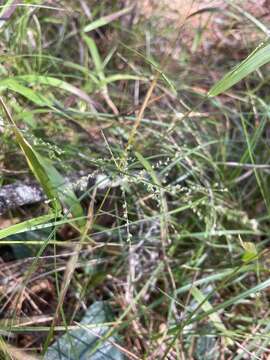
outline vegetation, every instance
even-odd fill
[[[7,1],[1,6],[0,41],[1,136],[0,179],[2,187],[19,181],[25,183],[34,177],[47,197],[46,201],[9,210],[1,216],[0,313],[0,345],[3,358],[31,359],[44,355],[52,343],[63,334],[80,327],[79,321],[92,304],[103,301],[110,306],[113,316],[99,342],[89,350],[92,355],[104,341],[113,338],[119,351],[129,359],[265,359],[269,357],[269,218],[270,214],[268,73],[270,56],[267,22],[243,3],[226,1],[220,6],[209,5],[198,11],[190,8],[180,24],[169,22],[159,12],[147,19],[141,6],[129,6],[128,1],[65,0],[59,1],[32,0],[23,2]],[[86,191],[75,191],[65,179],[71,177],[87,179]],[[93,322],[88,331],[96,328]],[[213,28],[219,37],[215,38]]]

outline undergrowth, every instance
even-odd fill
[[[239,64],[266,37],[264,21],[244,12],[244,6],[227,3],[225,10],[210,6],[185,20],[176,31],[171,24],[161,22],[161,15],[147,19],[124,1],[37,1],[17,5],[13,15],[1,23],[0,87],[2,99],[0,178],[2,186],[18,181],[26,182],[34,176],[47,194],[47,201],[11,210],[1,217],[1,229],[0,321],[1,347],[5,357],[23,358],[19,348],[25,353],[44,354],[51,343],[78,321],[89,306],[99,300],[108,301],[115,315],[106,338],[113,334],[119,335],[122,352],[130,359],[266,359],[269,354],[269,199],[269,146],[268,65],[256,69],[236,85],[209,96],[208,91],[235,65]],[[99,180],[80,194],[64,188],[64,178],[81,172]],[[204,26],[214,16],[224,41],[216,40]],[[183,37],[187,25],[194,17],[201,17],[201,26],[194,29],[192,36]]]

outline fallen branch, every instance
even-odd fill
[[[18,181],[12,184],[5,185],[0,188],[0,215],[2,215],[8,211],[14,209],[18,208],[22,206],[29,205],[41,202],[46,200],[46,196],[43,191],[41,187],[38,183],[33,181],[25,182]],[[98,173],[92,170],[91,174],[87,174],[86,172],[82,172],[68,176],[65,181],[63,188],[67,186],[71,186],[76,194],[80,196],[95,185],[101,190],[110,187],[114,187],[119,186],[120,182],[119,179],[112,181],[107,175]]]

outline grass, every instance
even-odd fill
[[[104,300],[112,306],[114,317],[105,336],[96,345],[116,334],[120,337],[120,348],[129,359],[243,359],[247,357],[263,359],[269,355],[269,206],[268,81],[269,43],[264,39],[268,30],[265,22],[240,4],[228,4],[222,15],[217,8],[196,12],[185,21],[179,31],[182,35],[191,19],[201,16],[201,26],[193,29],[194,37],[178,35],[160,15],[149,19],[142,16],[131,27],[128,20],[135,10],[127,6],[122,10],[115,1],[83,1],[62,0],[53,5],[44,1],[32,1],[16,7],[16,11],[1,27],[1,44],[0,84],[4,124],[1,139],[0,167],[4,170],[0,178],[2,185],[35,177],[47,194],[48,201],[8,212],[0,221],[1,256],[0,275],[0,326],[2,358],[21,358],[25,356],[40,356],[57,337],[67,330],[76,328],[86,309],[98,300]],[[65,175],[81,171],[100,175],[100,182],[81,194],[76,194],[63,184]],[[208,36],[206,25],[214,17],[219,17],[225,48]],[[230,39],[237,38],[237,47],[230,46]]]

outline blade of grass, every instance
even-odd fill
[[[262,196],[266,207],[269,214],[270,214],[270,200],[269,195],[266,189],[263,184],[263,179],[262,181],[261,175],[256,168],[256,166],[254,166],[253,171],[255,175],[256,180]],[[247,130],[246,123],[244,116],[240,113],[240,116],[244,133],[245,138],[247,143],[248,151],[250,159],[253,165],[255,165],[255,160],[253,151],[254,149],[250,141],[249,135]]]
[[[109,24],[110,23],[116,20],[120,17],[126,14],[132,10],[133,6],[131,6],[118,11],[113,13],[109,15],[101,17],[98,19],[85,26],[83,30],[84,32],[88,32],[92,31]]]
[[[28,86],[35,85],[42,85],[55,87],[68,92],[75,95],[88,103],[92,102],[89,96],[82,90],[60,79],[49,76],[44,76],[36,74],[32,75],[23,75],[15,77],[14,78],[15,80],[22,81],[26,82]],[[0,81],[0,85],[1,87],[1,83]],[[9,81],[8,79],[7,82]]]
[[[39,106],[52,106],[52,102],[44,96],[38,92],[31,89],[23,85],[18,82],[13,78],[9,79],[5,79],[0,81],[0,88],[2,91],[8,89],[21,95],[32,102],[33,103]]]
[[[106,77],[105,76],[103,69],[103,65],[97,46],[95,42],[91,37],[84,35],[83,34],[83,39],[87,45],[91,55],[95,68],[97,75],[100,81],[105,82]]]
[[[264,24],[251,14],[243,9],[232,1],[230,0],[226,0],[227,3],[229,3],[229,5],[235,9],[249,20],[255,24],[255,26],[268,36],[270,35],[270,30]]]
[[[254,294],[257,294],[270,287],[270,278],[259,284],[245,291],[240,293],[237,295],[214,307],[203,314],[199,315],[195,318],[189,320],[189,321],[186,325],[195,321],[200,321],[211,314],[216,312],[220,310],[223,310],[232,305],[236,304],[240,301],[245,299]]]
[[[40,157],[40,161],[46,170],[51,182],[52,183],[64,205],[66,206],[68,210],[73,216],[73,217],[77,219],[76,222],[80,227],[84,225],[85,221],[83,218],[84,213],[81,205],[79,200],[75,194],[71,186],[67,183],[65,179],[56,169],[52,164],[52,161],[44,157]]]
[[[23,152],[30,168],[36,178],[43,188],[45,193],[50,201],[55,212],[55,214],[59,214],[61,211],[61,205],[58,196],[57,192],[54,187],[48,175],[46,170],[42,164],[40,160],[40,156],[32,147],[24,137],[21,132],[17,127],[8,109],[5,104],[4,100],[0,96],[0,103],[3,109],[7,119],[9,123],[12,127],[17,141]]]
[[[0,230],[0,239],[3,239],[9,236],[28,231],[33,230],[39,225],[40,225],[52,219],[56,216],[52,213],[38,217],[25,221],[19,223]],[[53,226],[53,223],[50,223],[50,226]]]
[[[206,312],[211,311],[213,308],[209,301],[205,300],[205,296],[204,295],[197,287],[193,286],[191,289],[191,293],[194,298],[198,303],[198,304],[202,303],[202,304],[201,308]],[[221,334],[226,334],[227,330],[225,326],[222,322],[217,312],[212,312],[209,316],[210,319],[217,330],[221,332]],[[229,346],[233,345],[233,341],[228,337],[225,337],[225,341]]]
[[[112,110],[115,115],[117,115],[120,113],[110,97],[106,83],[106,77],[104,72],[103,63],[96,44],[94,40],[90,37],[86,35],[82,35],[83,40],[84,40],[87,45],[93,61],[96,71],[98,79],[99,77],[100,82],[99,87],[100,85],[101,93],[108,105]]]
[[[19,129],[17,128],[15,123],[8,111],[2,99],[0,99],[1,102],[4,107],[7,117],[14,130],[16,138],[20,146],[24,153],[30,167],[37,179],[40,183],[49,199],[53,202],[53,206],[58,213],[61,209],[59,194],[64,203],[69,209],[74,217],[79,218],[83,216],[83,210],[78,199],[70,186],[66,182],[62,176],[55,168],[50,160],[43,157],[35,151],[23,136]],[[82,226],[84,224],[84,220],[80,220],[78,224]]]
[[[209,90],[208,95],[209,97],[213,97],[218,95],[224,92],[240,81],[248,75],[261,67],[270,61],[270,46],[269,42],[264,42],[259,45],[249,56],[229,72]]]

